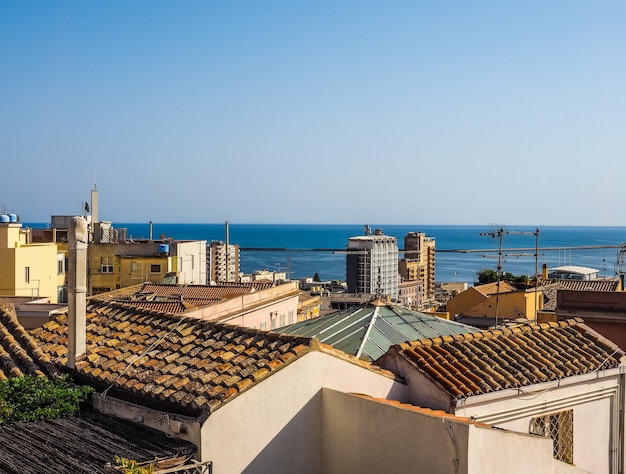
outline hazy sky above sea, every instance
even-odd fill
[[[508,1],[173,1],[145,0],[69,1],[1,0],[0,5],[0,207],[19,214],[24,222],[48,222],[51,215],[79,213],[95,184],[99,191],[99,219],[126,222],[334,223],[565,225],[626,225],[623,209],[626,168],[626,0]]]

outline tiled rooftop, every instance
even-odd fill
[[[13,305],[0,304],[0,380],[27,375],[31,375],[55,377],[59,375],[57,368],[52,364],[49,356],[44,353],[30,335],[26,332],[18,321]]]
[[[164,313],[179,314],[187,310],[207,306],[240,296],[248,294],[271,287],[272,285],[253,283],[233,283],[214,285],[176,285],[145,283],[94,296],[93,300],[115,302],[143,308],[147,310]]]
[[[590,373],[598,370],[618,367],[624,353],[619,347],[584,324],[578,319],[554,323],[532,324],[468,334],[421,340],[396,346],[396,350],[416,368],[457,399],[505,389],[521,387],[561,379],[565,377]]]
[[[557,290],[591,291],[600,292],[612,292],[619,291],[620,287],[620,283],[619,279],[599,279],[597,280],[560,280],[551,284],[546,282],[542,289],[544,297],[544,310],[556,310],[557,298]]]
[[[137,308],[141,308],[152,311],[163,313],[178,314],[190,309],[206,306],[220,301],[222,300],[209,300],[205,299],[191,298],[181,301],[179,299],[165,298],[158,298],[154,300],[143,301],[121,302],[119,304]]]
[[[210,299],[222,299],[237,295],[246,294],[260,289],[253,284],[234,284],[234,283],[215,285],[175,285],[153,284],[145,283],[140,292],[145,295],[166,296],[181,295],[183,299],[189,298]],[[264,284],[261,289],[265,289]]]
[[[318,295],[317,297],[311,296],[312,295],[308,292],[304,291],[299,291],[298,296],[298,302],[299,304],[303,304],[310,300],[319,299]]]
[[[114,303],[93,300],[87,308],[87,352],[77,360],[76,369],[79,375],[116,389],[121,389],[140,397],[148,397],[156,401],[176,404],[191,410],[209,409],[213,411],[247,389],[319,345],[312,339],[214,323],[198,319],[153,312]],[[67,317],[64,315],[30,332],[44,351],[52,356],[54,361],[63,364],[67,363]]]
[[[194,301],[200,305],[203,301],[210,303],[227,299],[236,296],[247,294],[266,289],[271,288],[274,284],[258,283],[233,283],[214,285],[187,285],[165,284],[145,283],[140,285],[124,288],[107,293],[94,296],[93,299],[105,301],[137,301],[141,300],[150,301],[170,300],[175,299],[185,301]]]

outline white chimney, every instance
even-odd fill
[[[96,188],[94,186],[94,188],[91,192],[91,222],[92,226],[99,222],[98,211],[98,192]]]
[[[73,217],[70,223],[69,236],[69,245],[68,292],[68,364],[69,368],[75,368],[76,359],[86,351],[86,306],[87,256],[88,238],[87,221],[82,217]]]

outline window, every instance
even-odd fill
[[[293,324],[294,313],[293,310],[289,310],[288,315],[288,323],[289,325]]]
[[[30,267],[25,267],[25,283],[30,283]]]
[[[57,265],[57,274],[63,274],[65,271],[65,264],[64,266],[65,261],[62,254],[58,256]]]
[[[151,264],[150,267],[150,272],[153,273],[161,273],[161,264]]]
[[[284,327],[286,323],[285,322],[285,313],[281,313],[280,316],[280,327]]]
[[[573,410],[569,410],[542,416],[536,417],[531,420],[530,433],[545,436],[553,440],[553,458],[570,464],[574,464],[573,455]]]
[[[113,257],[101,257],[100,260],[100,272],[103,273],[114,273]]]
[[[260,329],[262,330],[266,330],[266,322],[261,322],[260,325]]]
[[[270,313],[271,330],[276,329],[277,325],[277,314],[276,312],[275,312]]]
[[[131,272],[135,272],[139,270],[139,266],[138,262],[135,261],[131,261]]]

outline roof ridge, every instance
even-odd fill
[[[475,420],[475,419],[460,416],[448,413],[443,410],[439,410],[403,402],[397,400],[375,397],[365,394],[350,392],[350,395],[365,399],[368,399],[381,404],[388,405],[403,409],[420,413],[432,417],[441,418],[466,424],[470,424],[489,428],[492,426]]]

